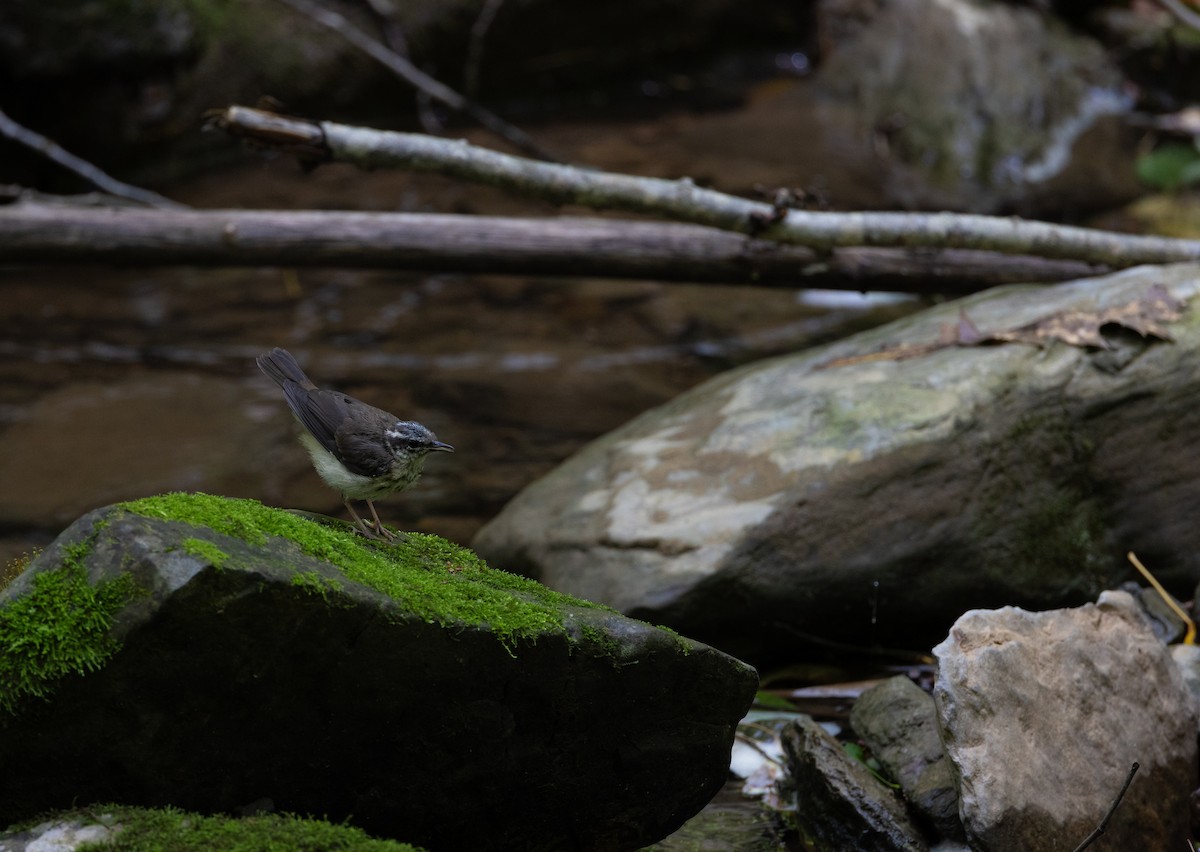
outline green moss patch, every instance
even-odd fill
[[[254,544],[263,543],[269,535],[290,539],[308,555],[339,567],[349,579],[381,592],[430,624],[486,624],[511,652],[516,641],[563,629],[563,607],[608,608],[551,591],[537,582],[488,567],[476,554],[434,535],[407,533],[391,544],[368,543],[355,533],[327,527],[279,509],[268,508],[253,500],[224,498],[200,493],[174,493],[121,504],[124,509],[137,514],[201,525]],[[299,586],[320,593],[309,578],[296,581]]]
[[[78,850],[124,852],[250,852],[273,850],[283,852],[320,852],[340,850],[359,852],[419,852],[417,847],[390,840],[375,839],[355,827],[291,815],[272,814],[239,819],[195,814],[171,808],[157,810],[105,805],[88,808],[89,821],[119,829],[109,841],[82,844]]]
[[[0,697],[0,710],[11,714],[26,697],[46,697],[60,678],[72,674],[82,674],[99,669],[120,645],[107,634],[114,616],[137,592],[133,577],[127,574],[91,587],[82,563],[91,547],[90,541],[63,548],[63,565],[56,570],[42,572],[33,577],[31,591],[0,608]]]
[[[229,557],[218,546],[211,542],[196,538],[187,538],[182,541],[182,548],[189,554],[205,560],[214,567],[218,569],[222,568]]]
[[[342,586],[334,580],[315,571],[297,573],[292,579],[292,585],[301,589],[310,594],[318,595],[328,602],[330,593],[341,592]]]

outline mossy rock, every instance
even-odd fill
[[[150,809],[103,803],[83,810],[72,810],[47,815],[27,827],[19,827],[0,833],[0,848],[31,849],[39,840],[56,848],[76,848],[84,852],[261,852],[268,850],[344,850],[348,852],[421,852],[420,848],[394,841],[375,839],[355,827],[286,814],[263,814],[238,818],[200,815],[172,808]]]
[[[157,497],[98,510],[79,519],[0,595],[0,636],[38,638],[0,674],[10,682],[0,728],[0,765],[26,767],[0,780],[0,825],[79,802],[119,800],[133,805],[181,807],[205,813],[228,812],[266,796],[283,811],[347,820],[373,834],[437,848],[605,849],[643,846],[670,832],[704,805],[723,781],[734,730],[758,683],[753,669],[711,648],[487,566],[473,553],[432,535],[405,534],[393,545],[379,545],[256,502],[197,495]]]

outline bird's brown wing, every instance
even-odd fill
[[[357,427],[348,422],[336,433],[337,449],[333,451],[338,458],[351,472],[370,477],[382,476],[388,472],[394,460],[393,455],[382,441],[378,429],[363,428],[364,424],[360,421]],[[351,404],[364,405],[350,399]]]
[[[283,385],[285,397],[289,407],[307,431],[329,452],[340,458],[336,435],[348,416],[347,397],[341,394],[322,390],[307,390],[291,380]]]

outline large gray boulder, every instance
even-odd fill
[[[473,554],[436,537],[409,534],[397,545],[366,547],[354,536],[256,503],[196,495],[172,495],[98,510],[78,520],[0,595],[0,677],[0,826],[52,809],[99,801],[228,813],[268,799],[277,810],[349,821],[371,833],[437,849],[616,849],[641,847],[670,833],[705,805],[724,782],[734,731],[758,685],[754,670],[718,651],[484,566]]]
[[[473,543],[493,565],[529,573],[551,586],[681,630],[742,656],[762,658],[806,635],[916,647],[933,645],[964,609],[1014,604],[1036,609],[1085,602],[1126,574],[1125,551],[1135,549],[1166,583],[1189,589],[1200,574],[1200,532],[1194,513],[1200,470],[1194,437],[1200,433],[1200,325],[1188,316],[1159,323],[1173,343],[1129,331],[1160,308],[1183,305],[1200,290],[1200,266],[1141,268],[1052,287],[1000,287],[813,350],[754,364],[723,374],[603,437],[517,496]],[[960,311],[985,335],[1025,328],[1025,338],[1056,326],[1065,336],[1090,331],[1101,348],[1052,340],[967,345],[975,336]]]

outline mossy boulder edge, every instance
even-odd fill
[[[219,813],[268,797],[279,810],[349,821],[375,835],[437,848],[632,849],[662,837],[704,806],[724,780],[733,732],[758,686],[754,669],[709,647],[484,565],[473,553],[433,536],[408,534],[395,546],[368,546],[352,535],[247,501],[199,495],[169,495],[93,511],[68,528],[0,597],[0,628],[11,609],[38,596],[39,578],[71,573],[106,604],[55,646],[60,657],[80,653],[87,665],[59,667],[39,681],[36,652],[16,668],[38,688],[18,697],[0,718],[0,765],[26,767],[0,780],[0,825],[85,801],[112,801]]]

